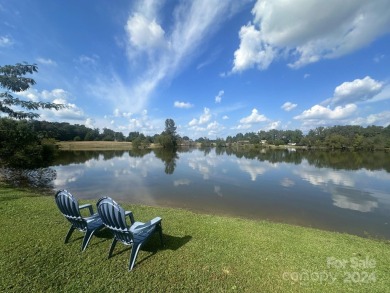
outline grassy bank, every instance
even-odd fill
[[[80,252],[82,234],[76,231],[67,245],[62,242],[69,227],[67,222],[57,209],[52,196],[45,196],[0,185],[0,276],[0,292],[58,292],[62,291],[83,292],[123,292],[127,291],[142,292],[390,292],[390,243],[341,234],[263,221],[254,221],[197,214],[183,210],[122,204],[127,209],[131,209],[137,220],[144,221],[156,216],[162,216],[165,247],[160,249],[158,236],[154,238],[140,251],[134,271],[128,273],[129,248],[118,243],[113,258],[107,259],[108,250],[111,243],[111,235],[104,230],[94,237],[86,251]]]
[[[57,144],[60,150],[72,150],[77,151],[86,150],[90,151],[101,150],[129,150],[133,147],[131,142],[125,142],[103,141],[61,141],[63,142],[58,142]]]
[[[132,149],[132,143],[130,142],[103,141],[61,141],[56,143],[60,150],[65,150],[65,151],[69,150],[74,151],[93,151],[102,150],[100,151],[107,150],[128,150]],[[161,148],[161,145],[152,143],[146,148],[150,149]],[[200,147],[200,144],[196,144],[196,146]]]

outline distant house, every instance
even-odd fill
[[[288,145],[292,146],[296,146],[296,143],[288,143]]]
[[[260,143],[262,144],[266,144],[267,142],[267,140],[261,140]]]

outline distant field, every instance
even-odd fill
[[[61,141],[63,142],[58,142],[57,144],[61,150],[128,150],[132,149],[132,143],[130,142],[124,142],[104,141]]]

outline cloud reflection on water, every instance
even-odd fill
[[[175,187],[183,185],[189,185],[191,182],[191,180],[187,179],[177,179],[179,180],[174,180],[173,184],[174,184]]]
[[[377,192],[362,185],[366,176],[372,176],[371,180],[375,179],[388,180],[390,181],[390,174],[379,171],[379,172],[362,169],[357,171],[348,173],[343,171],[326,168],[318,169],[306,163],[302,163],[299,169],[294,171],[294,173],[301,176],[305,180],[314,185],[318,186],[323,190],[331,194],[334,206],[344,209],[348,209],[363,212],[371,212],[378,207],[378,194],[380,196],[381,192]],[[388,199],[386,204],[389,208],[390,199]]]
[[[329,167],[317,159],[310,153],[310,160],[306,160],[298,151],[267,154],[266,150],[252,156],[218,153],[212,150],[206,154],[198,150],[188,152],[180,152],[176,158],[174,172],[166,174],[164,161],[157,157],[151,152],[142,155],[132,156],[125,152],[117,156],[96,156],[81,163],[62,164],[54,167],[58,173],[54,184],[56,188],[65,188],[86,199],[94,199],[102,195],[108,195],[118,200],[149,205],[164,205],[216,212],[217,211],[253,217],[282,218],[291,219],[295,222],[307,222],[311,225],[323,220],[327,226],[332,221],[338,223],[347,219],[343,210],[366,215],[371,213],[375,217],[388,217],[382,222],[389,222],[390,200],[389,191],[390,174],[384,170],[370,170],[363,168],[348,170]],[[351,217],[350,222],[355,223],[356,219]]]
[[[378,203],[376,198],[372,196],[369,192],[361,191],[349,188],[338,187],[334,187],[332,191],[332,197],[334,205],[341,208],[359,211],[362,212],[370,212],[374,210],[374,209],[378,207]]]

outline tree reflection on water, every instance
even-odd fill
[[[56,172],[54,169],[50,168],[26,169],[18,169],[1,167],[0,170],[0,180],[4,181],[12,186],[21,187],[30,187],[42,189],[53,189],[53,182],[56,178]]]
[[[155,149],[154,152],[155,156],[163,161],[165,165],[165,173],[168,174],[173,174],[176,166],[176,159],[180,158],[179,157],[176,150],[172,149],[165,149],[161,148],[163,149]]]
[[[227,148],[215,148],[215,155],[225,155],[248,159],[257,160],[261,162],[280,163],[284,163],[301,164],[305,159],[309,164],[319,168],[329,167],[334,169],[347,170],[358,170],[362,168],[369,170],[384,170],[390,173],[390,153],[383,151],[374,151],[370,152],[364,151],[321,150],[295,149],[274,150],[272,149],[251,149],[251,150]],[[79,151],[75,152],[69,151],[64,151],[54,165],[65,165],[73,163],[84,163],[89,160],[93,159],[97,159],[102,155],[105,161],[115,157],[121,157],[126,151]],[[187,148],[180,148],[176,151],[167,149],[141,149],[128,151],[129,157],[142,157],[153,152],[158,159],[165,163],[166,174],[172,174],[176,166],[176,162],[179,153],[191,152],[195,149]],[[213,148],[201,148],[206,157]]]
[[[331,168],[337,170],[358,170],[363,168],[371,171],[378,170],[384,170],[390,174],[390,156],[388,152],[382,151],[365,152],[361,151],[324,150],[292,149],[277,150],[264,148],[247,150],[243,149],[223,148],[216,148],[214,153],[218,156],[225,155],[271,163],[289,163],[298,165],[305,161],[310,165],[320,168]],[[173,174],[176,167],[176,162],[179,158],[178,153],[186,153],[194,151],[194,149],[188,148],[180,148],[177,150],[162,149],[141,149],[126,151],[62,151],[52,167],[73,164],[82,164],[90,160],[97,160],[102,159],[106,161],[110,160],[116,157],[122,157],[126,153],[131,157],[141,158],[153,152],[155,156],[163,162],[165,166],[164,170],[166,174]],[[25,169],[12,169],[4,167],[0,167],[0,179],[14,186],[28,187],[51,188],[53,182],[56,178],[56,171],[51,168]],[[204,153],[204,156],[208,156],[212,149],[210,147],[198,149]]]

